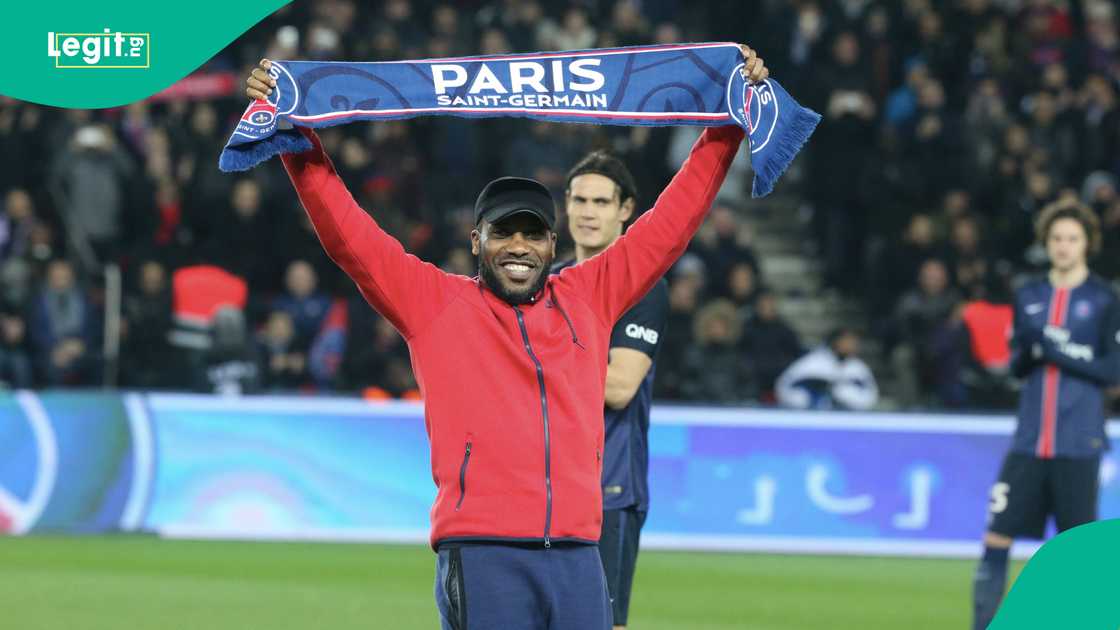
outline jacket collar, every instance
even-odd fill
[[[498,304],[504,305],[508,307],[515,306],[510,304],[501,298],[484,283],[479,276],[472,277],[472,279],[486,299],[491,300]],[[552,278],[548,277],[543,287],[526,303],[518,306],[532,306],[545,300],[550,288]]]

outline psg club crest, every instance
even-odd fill
[[[1074,304],[1074,314],[1079,319],[1085,319],[1091,316],[1092,312],[1092,308],[1089,302],[1085,300],[1080,300]]]
[[[771,81],[768,79],[752,85],[745,81],[733,81],[729,84],[728,105],[733,118],[748,131],[751,153],[755,154],[765,148],[772,138],[779,117],[779,102]],[[733,107],[732,93],[740,85],[741,95]],[[738,67],[734,74],[738,76]]]
[[[277,121],[277,110],[275,105],[267,101],[262,100],[252,102],[242,115],[234,133],[234,138],[238,138],[239,142],[255,141],[268,136],[275,132]]]
[[[264,127],[274,123],[276,116],[276,110],[275,106],[267,101],[254,101],[248,107],[241,117],[241,121],[257,127]]]
[[[779,103],[769,79],[757,84],[746,86],[744,100],[744,110],[747,115],[746,121],[749,132],[750,144],[752,154],[762,150],[770,141],[777,123],[779,114]]]
[[[279,117],[292,113],[298,100],[299,90],[289,72],[278,64],[273,64],[269,75],[278,82],[267,100],[252,101],[242,115],[231,139],[231,145],[257,141],[270,136],[276,131]]]

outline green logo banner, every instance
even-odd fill
[[[1120,583],[1115,576],[1120,563],[1120,519],[1097,522],[1077,527],[1055,537],[1038,550],[1018,577],[989,630],[1059,629],[1064,630],[1117,630],[1120,626]]]
[[[0,77],[0,95],[42,104],[68,108],[101,108],[118,106],[143,99],[162,90],[192,72],[265,17],[285,5],[290,0],[240,0],[236,2],[202,1],[170,5],[132,0],[97,2],[58,0],[54,2],[20,2],[5,6],[6,35],[0,39],[0,52],[8,63]]]

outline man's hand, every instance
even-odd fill
[[[259,63],[257,68],[254,68],[246,82],[247,86],[246,93],[249,98],[256,100],[265,100],[271,94],[277,82],[268,74],[272,63],[267,59],[262,59]]]
[[[748,46],[740,44],[740,49],[745,61],[745,65],[741,70],[742,77],[751,83],[756,83],[765,80],[769,75],[769,70],[765,67],[763,58],[757,56],[756,52]]]

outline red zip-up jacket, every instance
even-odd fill
[[[450,274],[409,254],[354,202],[313,132],[301,129],[314,145],[310,151],[282,156],[284,165],[327,253],[356,283],[366,300],[402,334],[409,346],[413,370],[424,399],[433,477],[438,490],[431,512],[431,545],[458,540],[538,542],[547,547],[553,541],[598,542],[601,528],[601,458],[604,435],[602,414],[610,334],[614,322],[646,293],[683,252],[708,211],[744,136],[737,126],[706,128],[683,166],[653,206],[604,252],[549,278],[544,289],[531,303],[512,307],[474,278]]]

